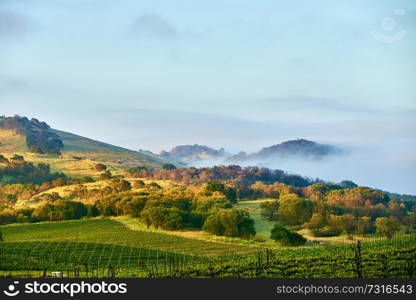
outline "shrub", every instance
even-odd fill
[[[145,185],[144,181],[140,180],[135,180],[134,182],[133,180],[132,186],[135,188],[141,188],[145,187]]]
[[[99,163],[95,165],[95,170],[100,171],[105,171],[107,168],[107,166],[101,163]]]
[[[101,179],[99,180],[104,180],[111,179],[112,177],[112,173],[108,170],[104,171],[106,172],[101,173],[99,178]]]
[[[158,184],[155,182],[149,182],[151,183],[147,184],[147,187],[151,189],[155,189],[158,190],[163,188]]]
[[[271,238],[283,246],[299,246],[304,244],[307,240],[301,235],[297,233],[293,232],[285,227],[279,224],[275,224],[274,228],[271,231]]]

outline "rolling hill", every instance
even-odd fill
[[[269,147],[265,147],[256,153],[248,154],[242,152],[227,159],[228,162],[234,163],[251,162],[249,161],[266,162],[272,159],[283,159],[300,158],[312,160],[318,160],[333,155],[337,155],[343,152],[339,149],[330,145],[326,145],[304,139],[297,139],[283,142]]]
[[[64,145],[62,152],[64,154],[70,154],[84,158],[106,162],[110,162],[126,166],[144,165],[150,167],[158,167],[167,161],[156,155],[153,155],[147,152],[135,151],[116,146],[80,136],[70,133],[52,129],[61,139]]]
[[[199,166],[205,162],[206,165],[219,164],[242,164],[246,165],[248,163],[253,165],[264,164],[276,159],[291,159],[302,158],[308,160],[316,160],[323,159],[329,156],[341,154],[343,151],[331,145],[322,144],[304,139],[296,139],[287,141],[267,147],[262,148],[260,151],[248,154],[242,151],[234,155],[225,152],[223,148],[219,150],[214,149],[207,146],[195,144],[196,145],[183,145],[177,146],[169,151],[161,151],[160,156],[173,162],[180,162],[188,165]]]
[[[159,155],[172,161],[177,162],[191,163],[206,160],[219,159],[223,158],[227,155],[222,147],[220,150],[213,149],[207,146],[195,144],[193,145],[182,145],[174,147],[171,151],[162,151]]]
[[[39,162],[47,163],[51,166],[53,170],[65,172],[71,175],[80,176],[88,175],[93,176],[99,174],[94,169],[94,165],[99,162],[108,165],[110,170],[116,172],[121,169],[133,166],[160,167],[167,161],[160,157],[147,152],[135,151],[112,145],[77,135],[52,128],[48,125],[35,119],[29,119],[25,117],[15,116],[13,117],[0,117],[0,153],[7,157],[16,154],[23,155],[26,161],[38,163]]]

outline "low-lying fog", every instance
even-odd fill
[[[317,178],[336,183],[345,180],[351,180],[360,185],[372,187],[392,192],[396,192],[406,194],[416,194],[416,182],[414,174],[414,165],[412,164],[416,159],[416,154],[409,142],[409,147],[404,147],[403,142],[400,147],[393,143],[389,144],[385,143],[376,146],[358,145],[351,147],[345,147],[337,145],[345,150],[344,154],[332,156],[319,160],[314,160],[297,157],[285,158],[276,158],[272,160],[264,161],[252,161],[241,163],[242,166],[257,166],[283,170],[289,173],[297,174],[312,178]],[[222,164],[227,164],[220,160],[210,161],[206,160],[194,164],[197,166],[210,166]]]

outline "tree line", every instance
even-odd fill
[[[108,193],[97,199],[94,204],[88,205],[75,201],[49,195],[49,199],[43,199],[44,203],[35,208],[21,209],[6,208],[0,211],[0,224],[5,224],[17,222],[58,221],[87,217],[102,216],[106,217],[111,216],[131,215],[138,218],[149,227],[161,228],[167,230],[176,230],[184,228],[193,228],[202,229],[213,234],[234,237],[250,238],[255,235],[254,221],[245,210],[232,208],[236,201],[235,193],[231,192],[232,188],[220,182],[210,182],[201,186],[177,187],[163,189],[156,183],[149,183],[140,191],[132,190],[129,182],[120,178],[114,178],[106,189]]]
[[[3,184],[18,184],[16,183],[24,184],[26,183],[41,184],[45,182],[49,182],[59,178],[66,178],[65,174],[57,172],[51,172],[49,164],[40,163],[36,165],[30,162],[25,161],[23,156],[18,155],[14,155],[8,159],[0,154],[0,182]]]
[[[259,182],[251,186],[251,190],[259,197],[273,198],[261,204],[261,215],[265,219],[296,228],[308,228],[314,237],[323,237],[336,236],[344,233],[349,236],[356,235],[363,235],[376,232],[390,238],[398,229],[413,233],[416,229],[416,203],[402,202],[391,198],[384,193],[367,187],[359,187],[343,188],[337,185],[327,185],[319,183],[303,188],[297,188],[278,183],[267,185]],[[285,230],[280,230],[280,235]]]
[[[306,187],[316,181],[297,175],[288,174],[281,170],[272,170],[267,168],[249,167],[242,167],[237,165],[219,166],[199,168],[192,167],[186,168],[177,168],[171,164],[165,164],[161,169],[149,168],[142,166],[131,168],[126,171],[127,177],[146,178],[157,180],[171,180],[185,184],[198,183],[202,183],[212,181],[224,181],[237,187],[250,185],[258,181],[268,184],[279,182],[298,187]]]

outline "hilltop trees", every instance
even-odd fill
[[[27,146],[32,152],[40,154],[48,153],[49,154],[59,154],[64,145],[62,141],[58,135],[53,131],[50,128],[45,122],[41,122],[33,118],[29,120],[29,119],[25,117],[21,117],[17,115],[13,117],[8,117],[0,119],[0,128],[14,130],[21,135],[26,136],[26,142]]]
[[[170,163],[167,163],[162,165],[162,169],[167,170],[172,170],[176,169],[176,166],[175,165]]]
[[[353,188],[358,187],[358,185],[352,181],[348,180],[344,180],[342,181],[338,184],[341,188],[345,189],[349,189]]]

